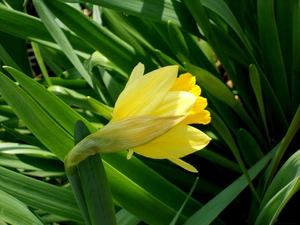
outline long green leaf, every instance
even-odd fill
[[[43,60],[38,44],[37,44],[33,42],[31,43],[33,44],[31,44],[36,58],[43,75],[49,87],[50,86],[52,85],[50,78],[49,80],[49,75]]]
[[[259,75],[256,67],[252,64],[249,68],[250,81],[254,92],[256,97],[256,101],[257,101],[261,117],[262,117],[263,124],[269,141],[270,142],[269,134],[268,130],[266,117],[265,108],[263,100],[262,90]]]
[[[189,51],[183,35],[180,31],[178,27],[171,21],[168,21],[168,31],[171,44],[175,54],[176,54],[177,58],[182,62],[190,62],[189,57],[190,59],[189,52]]]
[[[282,141],[279,148],[271,162],[265,174],[264,187],[266,188],[269,184],[273,178],[277,169],[277,168],[280,163],[283,156],[289,145],[298,131],[300,127],[300,106],[299,106],[297,111],[285,136]]]
[[[35,17],[4,7],[0,5],[0,30],[9,34],[28,40],[34,41],[37,43],[56,49],[60,49],[51,36],[41,21],[41,20]],[[75,52],[80,54],[86,56],[87,53],[91,53],[94,51],[88,46],[82,44],[82,40],[76,36],[72,34],[66,32],[72,45],[75,49],[80,51]],[[23,28],[26,27],[26,29]]]
[[[83,222],[81,215],[72,192],[66,189],[52,185],[46,183],[17,173],[7,169],[0,167],[0,176],[1,180],[0,185],[1,190],[5,191],[18,199],[27,205],[37,209],[41,209],[47,212],[62,216],[63,217],[81,223]]]
[[[244,189],[247,186],[248,182],[244,175],[239,178],[226,188],[219,194],[213,199],[198,211],[183,224],[185,225],[193,225],[195,224],[208,225],[228,206]],[[254,179],[263,169],[269,161],[273,156],[276,150],[274,149],[269,153],[257,163],[248,171],[251,179]]]
[[[42,225],[43,223],[39,220],[37,218],[24,204],[12,196],[0,190],[0,199],[1,197],[0,206],[1,210],[0,219],[1,219],[11,224],[19,224],[30,225],[34,224],[38,225]]]
[[[191,196],[195,189],[198,183],[199,179],[199,177],[197,177],[187,197],[183,204],[179,210],[176,215],[173,219],[169,225],[175,225],[181,213],[187,202]]]
[[[113,201],[111,192],[108,181],[103,164],[99,154],[97,154],[89,157],[78,165],[78,169],[80,174],[80,178],[85,198],[86,205],[89,213],[89,217],[92,224],[105,224],[116,225],[116,219]],[[75,126],[75,140],[77,143],[90,134],[89,130],[82,121],[78,121]]]
[[[109,157],[109,154],[102,154],[102,158],[104,161],[106,172],[108,176],[113,194],[114,200],[117,204],[138,217],[149,223],[165,224],[170,222],[182,204],[186,197],[186,195],[182,196],[178,193],[178,189],[169,183],[165,182],[163,178],[158,176],[140,161],[133,157],[130,161],[126,161],[126,152],[120,152],[120,154],[115,155],[115,157]],[[187,204],[183,211],[182,215],[180,216],[179,221],[183,222],[187,217],[191,215],[191,212],[196,210],[196,208],[202,206],[192,199]],[[158,185],[153,185],[154,183],[159,184],[159,183],[164,184],[164,186]],[[138,210],[137,205],[144,206]],[[129,187],[125,189],[120,187]],[[139,170],[139,174],[135,172]],[[149,204],[145,204],[145,202],[149,202]],[[153,217],[154,214],[158,216]],[[132,182],[129,178],[133,179]],[[138,199],[137,196],[141,196]],[[175,199],[174,196],[178,196]]]
[[[237,85],[238,82],[237,79],[233,79],[235,78],[235,73],[232,65],[229,60],[224,51],[219,44],[219,41],[207,14],[203,4],[200,0],[185,0],[184,2],[195,19],[208,41],[211,45],[220,61],[221,61],[223,66],[228,73]]]
[[[9,154],[23,154],[32,156],[40,158],[57,159],[57,157],[52,153],[48,151],[40,149],[40,148],[33,146],[24,144],[14,143],[0,143],[0,151]]]
[[[264,65],[264,69],[269,81],[273,88],[284,113],[288,118],[290,106],[290,98],[286,75],[284,67],[283,58],[280,46],[276,24],[274,12],[274,0],[258,0],[257,3],[258,19],[258,23],[260,39],[260,46]]]
[[[79,118],[86,123],[90,130],[94,132],[96,129],[87,122],[87,120],[79,116],[75,111],[70,108],[65,107],[65,103],[63,102],[57,97],[48,91],[41,85],[26,76],[20,72],[14,69],[9,67],[4,67],[19,83],[27,92],[30,96],[34,98],[39,104],[41,106],[46,109],[49,114],[65,129],[66,129],[69,134],[73,134],[74,129],[72,126]],[[53,104],[49,104],[50,101]]]
[[[211,112],[212,120],[211,125],[216,129],[228,146],[235,157],[243,173],[249,184],[249,186],[256,201],[260,202],[260,199],[257,194],[251,180],[247,170],[235,141],[232,136],[229,130],[225,124],[219,117],[215,112],[210,109],[208,110]]]
[[[120,225],[137,225],[142,221],[136,217],[135,216],[131,214],[127,211],[123,209],[122,209],[116,214],[117,220],[117,224]]]
[[[260,212],[254,225],[274,224],[278,216],[284,207],[292,197],[300,188],[300,150],[299,150],[291,156],[285,163],[279,171],[270,185],[265,195],[259,210]]]
[[[231,27],[236,33],[243,42],[244,42],[245,46],[248,44],[243,31],[240,26],[240,25],[229,8],[224,1],[220,0],[211,1],[209,0],[201,0],[202,5],[208,9],[212,10],[214,12],[224,20],[228,23],[227,24],[231,26]]]
[[[292,113],[296,112],[298,107],[300,103],[300,95],[299,91],[300,81],[299,77],[300,71],[300,66],[298,62],[299,62],[300,58],[300,29],[296,28],[299,27],[300,23],[300,5],[298,0],[298,4],[297,7],[294,7],[295,11],[294,21],[293,26],[294,33],[293,38],[294,36],[293,47],[293,55],[292,84],[292,89],[291,93],[292,101]]]
[[[66,36],[55,20],[55,18],[51,11],[45,6],[44,1],[37,1],[33,0],[36,9],[39,14],[39,15],[46,27],[50,32],[53,38],[64,52],[68,58],[81,75],[82,75],[92,88],[100,95],[101,91],[99,89],[100,86],[98,80],[89,74],[84,67],[75,52],[73,48],[68,40]],[[74,10],[77,12],[76,8]]]
[[[260,64],[254,56],[258,54],[252,54],[251,46],[249,46],[248,41],[244,39],[238,24],[235,20],[228,7],[219,7],[224,3],[223,1],[191,0],[186,0],[184,1],[211,45],[220,61],[228,74],[233,81],[245,103],[249,105],[250,111],[252,110],[251,101],[251,96],[249,97],[250,92],[244,90],[249,90],[249,85],[244,85],[249,83],[248,78],[241,76],[239,70],[235,71],[232,64],[226,54],[232,56],[234,53],[236,61],[240,62],[239,57],[245,58],[247,61],[243,60],[241,61],[248,64],[255,64],[259,72],[263,90],[266,98],[266,103],[272,112],[270,115],[271,121],[270,123],[274,124],[274,129],[284,132],[278,132],[278,138],[282,138],[287,128],[287,121],[285,116],[274,92],[262,69],[260,68]],[[223,38],[229,35],[224,32],[222,34],[216,32],[221,30],[220,28],[214,29],[216,26],[212,24],[210,19],[207,14],[204,7],[206,7],[221,15],[240,36],[241,40],[244,40],[243,53],[241,54],[235,54],[238,52],[233,51],[226,45],[228,41]],[[268,36],[268,32],[262,31],[266,35]],[[273,75],[279,72],[278,71],[274,71]],[[263,142],[259,134],[258,138]],[[228,52],[225,52],[226,48]],[[248,121],[247,124],[251,124]]]
[[[281,50],[283,58],[284,66],[286,74],[286,77],[288,84],[289,87],[292,87],[292,71],[293,65],[293,35],[298,32],[297,29],[294,29],[294,17],[296,17],[297,13],[297,4],[300,4],[296,1],[275,1],[276,7],[273,8],[275,8],[276,16],[276,23],[278,32],[278,36],[280,43]]]
[[[115,34],[130,45],[132,46],[136,53],[145,57],[147,54],[145,50],[142,46],[141,44],[146,44],[149,48],[153,47],[149,45],[138,32],[137,30],[132,28],[128,22],[128,21],[124,15],[116,11],[105,8],[105,10],[103,10],[103,19],[105,23],[105,26],[107,26],[109,30]],[[143,41],[140,44],[139,41]]]
[[[72,137],[63,129],[46,113],[42,109],[30,96],[10,80],[2,73],[0,73],[0,91],[5,99],[15,112],[18,116],[44,145],[52,151],[55,155],[61,159],[63,159],[67,152],[72,148],[73,144]]]
[[[45,1],[50,10],[66,25],[74,32],[85,41],[90,45],[107,57],[112,62],[123,71],[129,74],[134,66],[138,63],[138,61],[143,59],[138,57],[135,53],[133,48],[125,42],[118,37],[114,35],[106,29],[83,14],[74,8],[69,6],[61,1],[49,1]],[[146,57],[143,61],[147,62]]]
[[[83,109],[85,109],[98,114],[109,120],[112,118],[113,108],[109,107],[106,105],[90,97],[88,97],[77,92],[71,89],[70,89],[55,85],[48,88],[49,91],[53,93],[62,100],[66,103],[72,106],[79,107]]]
[[[14,60],[13,60],[7,52],[0,43],[0,58],[4,63],[5,64],[9,66],[11,66],[19,70],[21,70]]]
[[[184,5],[179,1],[167,1],[161,2],[153,0],[147,0],[143,1],[135,0],[127,1],[125,2],[121,0],[115,0],[111,1],[107,0],[102,1],[96,0],[67,0],[67,2],[87,2],[98,5],[128,14],[148,19],[159,22],[165,23],[170,20],[174,22],[178,26],[183,28],[194,34],[199,34],[198,30],[195,23],[190,23],[193,19]]]
[[[7,33],[3,32],[0,31],[0,42],[2,46],[3,47],[4,47],[11,57],[18,65],[21,69],[23,71],[31,77],[32,76],[30,63],[29,63],[26,40],[14,36]],[[19,1],[6,0],[7,5],[7,9],[8,8],[14,9],[17,13],[17,11],[22,11],[23,9],[23,4]]]
[[[250,167],[251,167],[263,157],[264,155],[262,151],[256,141],[249,132],[241,128],[237,133],[237,139],[239,147],[245,160],[249,166]]]

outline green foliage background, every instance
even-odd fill
[[[95,216],[89,209],[115,218],[114,212],[92,201],[96,195],[99,199],[106,197],[109,205],[111,191],[116,213],[117,224],[187,224],[253,224],[296,223],[300,221],[291,204],[299,200],[299,161],[300,91],[300,0],[142,0],[86,0],[36,0],[30,1],[0,0],[0,64],[4,66],[0,70],[0,209],[0,224],[96,224],[100,221],[109,221]],[[200,174],[191,174],[166,161],[143,158],[136,155],[128,162],[125,151],[97,156],[89,162],[103,162],[110,187],[104,193],[96,191],[108,184],[97,176],[96,169],[89,169],[89,164],[78,166],[79,177],[87,204],[85,209],[75,198],[64,171],[63,158],[74,145],[74,128],[77,120],[84,122],[78,130],[86,129],[86,133],[78,134],[77,139],[101,128],[109,121],[112,108],[118,96],[123,89],[132,69],[138,62],[142,62],[148,71],[171,64],[179,65],[181,73],[189,72],[194,75],[209,103],[212,121],[208,126],[195,126],[207,133],[213,140],[206,148],[184,159],[197,168]],[[32,69],[33,53],[39,66]],[[94,190],[94,195],[87,197],[86,190]],[[82,8],[92,13],[88,16],[83,13]],[[193,185],[193,192],[192,197],[188,194]],[[33,72],[41,70],[42,76]]]

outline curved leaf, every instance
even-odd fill
[[[300,150],[299,150],[291,156],[285,163],[279,171],[270,185],[265,195],[260,207],[260,212],[254,225],[274,224],[278,216],[284,207],[292,197],[300,188]]]
[[[19,224],[30,225],[34,224],[39,225],[43,225],[43,223],[39,220],[37,218],[24,204],[12,196],[0,190],[0,199],[1,197],[0,205],[1,211],[0,215],[0,219],[1,219],[11,224]]]

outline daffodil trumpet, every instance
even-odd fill
[[[147,157],[155,159],[167,159],[187,170],[191,172],[197,172],[196,168],[180,159],[185,156],[193,153],[204,148],[211,140],[205,133],[189,125],[190,124],[208,124],[211,120],[209,111],[205,110],[207,104],[207,100],[199,95],[202,93],[200,88],[196,83],[195,77],[188,73],[181,75],[177,78],[178,66],[169,66],[158,69],[144,75],[144,65],[139,63],[133,70],[129,79],[123,91],[118,98],[114,108],[113,117],[109,123],[97,132],[90,135],[85,138],[74,147],[67,155],[65,159],[65,165],[66,169],[73,167],[78,164],[89,156],[98,153],[110,153],[128,149],[128,160],[135,153]]]

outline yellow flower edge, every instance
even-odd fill
[[[103,153],[120,151],[125,149],[129,149],[127,157],[129,160],[133,153],[155,159],[167,159],[187,170],[191,172],[197,172],[196,168],[180,159],[185,156],[193,153],[204,148],[211,140],[205,133],[189,125],[190,124],[207,124],[211,121],[210,112],[204,109],[207,105],[207,100],[199,95],[202,93],[200,88],[196,83],[195,77],[188,73],[177,76],[178,70],[178,66],[167,66],[153,71],[144,75],[144,65],[139,63],[133,70],[129,79],[124,89],[118,98],[114,108],[113,117],[109,123],[96,133],[90,135],[84,139],[73,148],[66,157],[65,162],[66,168],[77,164],[89,156],[98,152]]]

